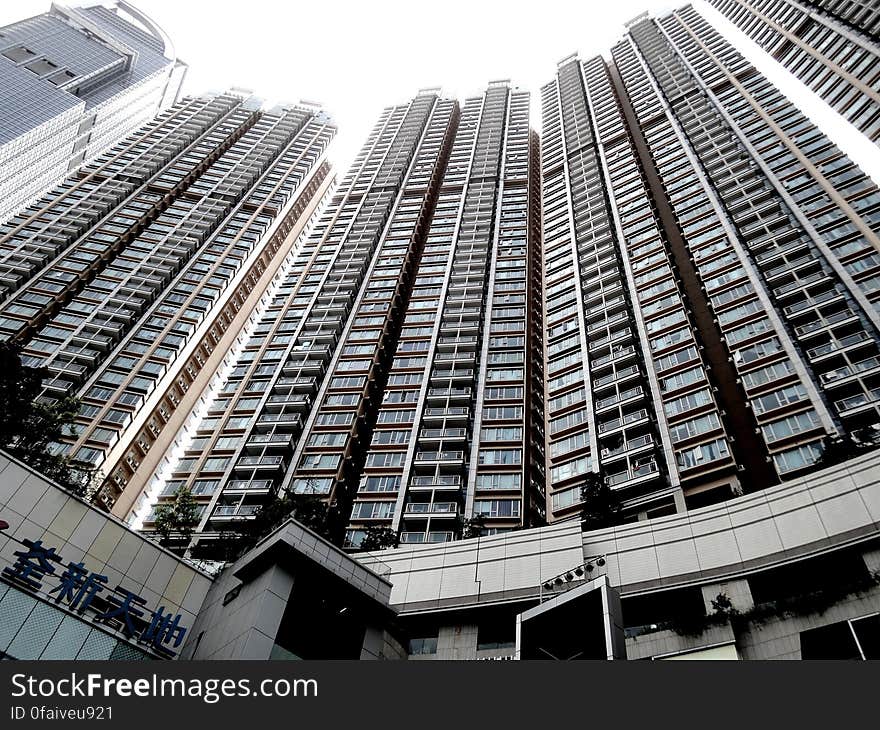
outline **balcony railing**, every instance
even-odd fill
[[[438,502],[434,503],[422,502],[410,502],[405,507],[405,513],[410,514],[425,514],[448,513],[457,513],[458,509],[458,505],[454,502]]]
[[[642,409],[625,415],[621,418],[617,418],[612,420],[598,423],[598,429],[599,433],[605,433],[647,418],[648,414],[647,409]]]
[[[410,488],[460,488],[461,484],[461,475],[437,475],[435,476],[414,476],[410,481]]]
[[[633,480],[654,475],[659,474],[659,470],[656,463],[653,461],[639,466],[634,469],[610,475],[607,478],[608,486],[614,487]]]
[[[421,429],[419,436],[420,439],[460,439],[466,437],[466,429],[462,428],[449,428],[445,429],[431,428]]]
[[[259,467],[263,466],[268,467],[276,467],[283,464],[283,456],[243,456],[237,461],[236,466],[239,467]]]
[[[823,384],[830,383],[853,375],[880,367],[880,357],[875,356],[851,365],[844,366],[820,375],[820,379]]]
[[[442,543],[452,541],[454,537],[454,533],[450,531],[448,532],[431,532],[427,533],[417,532],[402,532],[400,536],[400,543],[405,544]]]
[[[439,461],[453,462],[462,461],[464,457],[464,451],[422,451],[416,453],[415,460],[419,462],[441,462]]]
[[[824,356],[846,348],[856,344],[870,340],[870,336],[865,331],[859,331],[836,340],[832,340],[819,346],[807,350],[808,357],[812,359]]]
[[[248,480],[236,479],[229,482],[223,491],[265,491],[271,489],[273,482],[269,480]]]
[[[608,458],[612,457],[653,444],[653,438],[649,433],[624,442],[617,447],[609,448],[603,448],[600,455],[604,458]]]

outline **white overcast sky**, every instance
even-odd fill
[[[341,177],[383,107],[405,101],[423,87],[441,87],[444,93],[462,99],[480,92],[490,80],[505,79],[532,92],[532,125],[540,131],[538,99],[541,86],[553,77],[557,62],[576,50],[583,58],[603,53],[623,35],[624,23],[645,10],[657,15],[685,4],[661,0],[417,0],[131,0],[162,27],[174,42],[178,56],[190,65],[183,92],[190,94],[241,86],[270,102],[307,100],[321,103],[340,127],[332,154]],[[841,118],[820,101],[722,18],[724,31],[749,43],[748,57],[785,92],[798,98],[809,115],[869,173],[880,182],[880,149],[842,123]],[[0,25],[48,10],[50,0],[3,0],[0,4]],[[693,5],[712,19],[722,17],[702,0]]]

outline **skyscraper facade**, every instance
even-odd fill
[[[160,481],[164,495],[171,496],[181,487],[188,487],[207,505],[199,526],[199,551],[211,556],[213,543],[236,522],[249,517],[282,488],[344,503],[354,475],[353,454],[368,418],[374,419],[381,393],[381,382],[401,326],[401,313],[414,273],[458,117],[458,104],[426,89],[408,103],[386,109],[314,229],[279,276],[233,366],[193,428],[194,440],[185,446],[184,457],[170,464],[170,478]]]
[[[108,6],[69,7],[53,4],[49,12],[0,28],[0,84],[4,92],[0,123],[0,223],[84,162],[90,160],[175,102],[187,67],[176,56],[172,43],[153,21],[123,0]]]
[[[172,458],[156,481],[165,498],[188,486],[207,506],[198,531],[199,554],[211,556],[211,544],[276,495],[315,495],[331,506],[332,529],[349,546],[357,546],[369,528],[388,527],[408,543],[447,541],[463,535],[468,517],[479,516],[486,530],[497,531],[542,523],[545,518],[541,333],[538,137],[529,127],[529,95],[500,80],[460,108],[427,89],[407,104],[386,109],[311,236],[269,294],[243,350],[181,445],[183,458]]]
[[[390,527],[404,543],[443,542],[461,536],[465,520],[481,517],[487,533],[543,523],[545,516],[541,344],[540,297],[541,272],[537,176],[538,138],[529,128],[529,93],[510,89],[508,82],[495,82],[481,95],[465,103],[409,300],[404,312],[399,340],[351,512],[346,544],[356,545],[370,527]]]
[[[528,94],[497,81],[462,106],[427,89],[406,104],[386,109],[312,233],[285,258],[215,377],[190,399],[161,450],[126,472],[128,495],[113,510],[152,530],[155,500],[166,502],[185,486],[203,506],[195,540],[203,557],[220,555],[225,536],[281,496],[315,497],[329,507],[327,526],[334,540],[351,548],[383,527],[402,543],[440,542],[576,518],[582,513],[584,484],[603,482],[616,494],[627,522],[700,508],[807,474],[835,438],[871,441],[880,426],[880,195],[875,184],[692,7],[658,18],[638,17],[606,58],[565,58],[541,93],[543,140],[529,130]]]
[[[104,479],[92,497],[106,509],[128,509],[140,492],[126,489],[155,444],[161,456],[167,434],[174,434],[193,403],[221,363],[286,254],[293,247],[332,181],[323,155],[336,129],[326,116],[312,105],[286,105],[263,111],[259,100],[245,94],[230,93],[183,100],[88,164],[3,226],[0,246],[7,252],[5,273],[9,286],[0,305],[0,334],[23,348],[24,364],[47,369],[42,397],[53,400],[76,395],[81,403],[76,422],[58,449],[77,463],[100,469]]]
[[[544,227],[547,335],[549,478],[551,518],[562,518],[578,504],[577,475],[592,469],[621,494],[628,518],[648,517],[709,503],[801,474],[818,459],[828,438],[877,426],[877,215],[879,199],[876,186],[691,7],[657,20],[642,17],[633,22],[625,39],[612,48],[612,62],[565,60],[554,83],[544,88]],[[553,453],[571,438],[586,456],[560,462]]]
[[[870,0],[710,0],[711,4],[873,141],[880,142],[880,6]]]

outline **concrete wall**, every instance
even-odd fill
[[[321,566],[377,606],[387,608],[391,590],[390,583],[325,540],[293,520],[288,520],[220,574],[205,599],[203,608],[182,652],[182,658],[203,659],[269,659],[296,577],[295,560],[306,560]],[[403,648],[379,625],[368,627],[361,658],[399,658],[405,654]]]
[[[442,544],[409,546],[355,556],[363,565],[386,571],[382,576],[392,583],[390,603],[400,611],[440,609],[536,595],[541,583],[583,563],[583,549],[579,522],[569,522],[550,526]]]
[[[605,554],[609,580],[625,595],[679,584],[717,582],[721,579],[762,569],[860,541],[880,537],[880,450],[839,465],[750,495],[686,513],[583,534],[585,554]]]
[[[23,550],[19,540],[41,540],[46,547],[53,547],[64,562],[83,562],[88,570],[107,576],[108,590],[120,585],[146,599],[146,607],[152,610],[164,605],[166,612],[182,615],[180,624],[191,629],[212,581],[210,577],[155,543],[132,531],[123,523],[72,495],[23,464],[0,451],[0,518],[10,524],[9,528],[0,533],[0,570],[15,563],[15,551]],[[58,581],[47,576],[43,584],[54,588]],[[60,575],[62,566],[57,566],[55,574]]]

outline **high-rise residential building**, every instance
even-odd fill
[[[69,7],[53,4],[49,12],[0,28],[0,87],[3,91],[3,103],[0,107],[0,223],[63,178],[77,166],[93,158],[175,102],[187,67],[176,56],[172,43],[156,23],[124,0],[84,7]]]
[[[313,494],[350,510],[371,426],[375,420],[433,210],[459,116],[458,102],[441,98],[434,90],[423,90],[407,104],[386,108],[311,234],[292,255],[256,313],[254,323],[213,397],[197,412],[189,430],[193,440],[181,442],[184,457],[160,468],[159,488],[168,496],[187,486],[206,506],[198,529],[199,553],[210,557],[213,545],[235,522],[246,519],[280,490]],[[344,530],[347,513],[337,521],[337,531]]]
[[[583,510],[582,487],[599,477],[620,497],[625,521],[682,513],[803,475],[813,467],[830,439],[865,436],[880,425],[880,238],[880,195],[875,184],[692,7],[655,19],[639,16],[607,59],[567,57],[542,92],[543,142],[529,130],[528,94],[497,81],[462,107],[425,90],[407,104],[386,109],[313,233],[284,262],[217,376],[193,398],[173,437],[138,467],[115,513],[151,527],[155,513],[147,509],[187,486],[204,506],[196,540],[206,558],[265,504],[283,495],[311,495],[327,503],[333,539],[354,548],[372,528],[389,528],[402,543],[440,542],[576,518]]]
[[[656,20],[640,16],[612,51],[613,61],[566,59],[544,94],[543,184],[549,499],[552,519],[565,518],[579,503],[578,476],[598,471],[621,496],[628,518],[649,517],[704,505],[805,473],[819,457],[827,437],[857,433],[880,424],[878,337],[880,194],[872,181],[691,7]],[[578,449],[578,458],[556,455],[571,443]]]
[[[256,511],[271,496],[285,493],[318,495],[333,506],[335,533],[350,546],[357,545],[368,528],[385,527],[400,533],[404,542],[438,542],[461,536],[466,518],[482,514],[487,532],[541,524],[545,517],[540,296],[541,275],[537,136],[529,127],[529,95],[500,80],[459,108],[428,89],[407,104],[386,109],[313,233],[266,299],[249,337],[212,399],[181,441],[182,458],[169,464],[157,482],[166,498],[185,486],[208,505],[200,526],[199,555],[211,555],[211,542]]]
[[[875,143],[880,143],[880,5],[872,0],[709,0],[709,2]]]
[[[407,307],[402,312],[402,327],[360,479],[349,523],[347,545],[357,545],[368,527],[384,526],[399,532],[402,543],[444,542],[462,535],[463,521],[482,516],[485,534],[544,523],[545,517],[541,335],[541,267],[539,227],[538,139],[529,127],[529,93],[510,89],[508,82],[495,82],[481,95],[465,103]],[[312,441],[305,442],[298,472],[305,475]],[[329,382],[324,404],[342,391]],[[348,339],[361,329],[356,319]],[[343,354],[337,371],[350,361]]]
[[[24,364],[47,369],[42,397],[53,400],[76,395],[81,403],[75,423],[58,449],[75,462],[99,469],[104,478],[92,496],[102,507],[126,514],[139,495],[138,471],[151,472],[248,321],[255,306],[290,251],[295,247],[332,182],[324,153],[336,130],[326,115],[312,104],[284,105],[263,111],[259,99],[238,92],[184,99],[111,148],[0,227],[4,289],[0,303],[0,336],[22,346]]]

